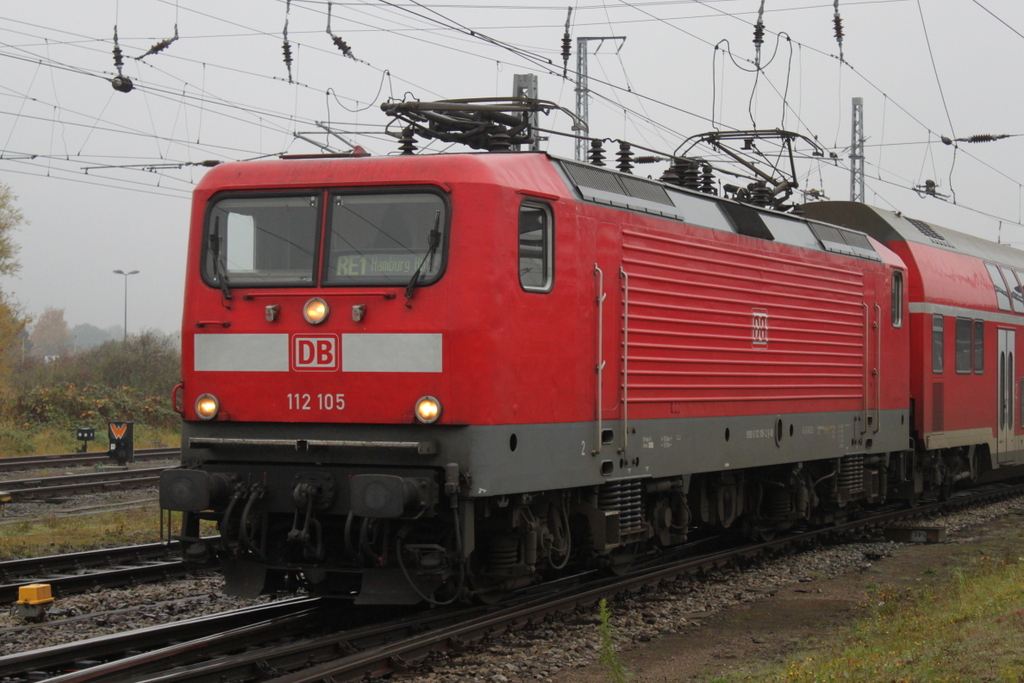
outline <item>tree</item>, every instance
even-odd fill
[[[74,341],[74,346],[77,353],[115,339],[121,339],[121,331],[118,326],[116,336],[111,334],[108,330],[103,330],[91,324],[86,323],[77,325],[70,330]]]
[[[67,355],[71,350],[72,337],[64,317],[64,309],[57,309],[48,307],[33,326],[30,337],[32,343],[34,355],[43,357]]]
[[[7,185],[0,184],[0,275],[14,275],[20,268],[20,264],[16,259],[19,248],[13,238],[13,233],[24,221],[23,216],[15,205],[16,197]]]
[[[22,358],[21,349],[26,347],[25,327],[29,320],[9,296],[0,290],[0,388],[6,388],[9,384],[12,366]],[[16,258],[19,248],[13,238],[13,233],[25,220],[15,204],[16,198],[8,186],[0,183],[0,275],[13,275],[21,268]]]

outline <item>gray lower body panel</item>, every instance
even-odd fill
[[[186,422],[183,429],[183,465],[247,464],[254,470],[275,465],[317,469],[324,467],[436,468],[440,473],[448,463],[456,463],[470,484],[461,494],[472,498],[598,485],[613,479],[642,476],[659,478],[841,457],[848,454],[897,452],[909,449],[909,417],[906,411],[881,412],[878,423],[862,432],[860,414],[839,413],[632,420],[624,427],[621,421],[604,421],[601,445],[595,422],[485,426],[404,425],[348,425],[281,423]]]

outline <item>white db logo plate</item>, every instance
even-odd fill
[[[337,335],[326,334],[324,335],[295,335],[292,339],[291,367],[297,371],[334,371],[339,369],[339,339]]]

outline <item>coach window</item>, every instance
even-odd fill
[[[943,335],[944,325],[942,315],[934,314],[932,328],[932,359],[933,373],[939,374],[943,372]]]
[[[518,259],[520,284],[525,291],[534,292],[547,292],[551,290],[554,276],[553,247],[554,240],[552,211],[548,205],[535,202],[526,202],[520,206],[518,229]]]
[[[973,345],[972,351],[973,355],[973,370],[975,374],[982,374],[984,370],[984,321],[980,320],[974,320]]]
[[[1000,272],[996,265],[989,263],[984,263],[990,275],[996,294],[998,309],[1010,312],[1011,308],[1010,300],[1006,285]]]
[[[972,370],[972,336],[973,322],[971,319],[957,318],[955,325],[955,370],[957,374],[970,374]]]
[[[892,326],[896,328],[902,327],[903,317],[903,271],[894,270],[892,274],[891,310]]]
[[[1004,266],[999,266],[1009,289],[1009,294],[1014,312],[1020,313],[1024,313],[1024,294],[1022,294],[1021,287],[1014,272],[1011,268]]]

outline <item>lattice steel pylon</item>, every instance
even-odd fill
[[[850,151],[851,169],[850,201],[863,203],[865,201],[864,138],[863,101],[862,97],[854,97],[852,101],[852,138]]]
[[[513,98],[522,98],[534,100],[538,99],[538,78],[536,74],[515,74],[513,78]],[[528,115],[531,129],[534,133],[534,137],[533,141],[529,146],[529,151],[540,151],[540,135],[536,132],[538,127],[538,112],[533,112]],[[515,144],[514,148],[518,150],[520,146]]]
[[[624,43],[626,37],[620,36],[608,36],[604,37],[577,37],[577,85],[575,90],[576,96],[576,113],[580,123],[572,129],[578,136],[575,147],[575,159],[580,162],[585,160],[588,147],[588,142],[586,137],[589,133],[589,92],[587,70],[587,45],[589,41],[599,41],[598,49],[600,49],[600,44],[607,40],[621,41]]]

